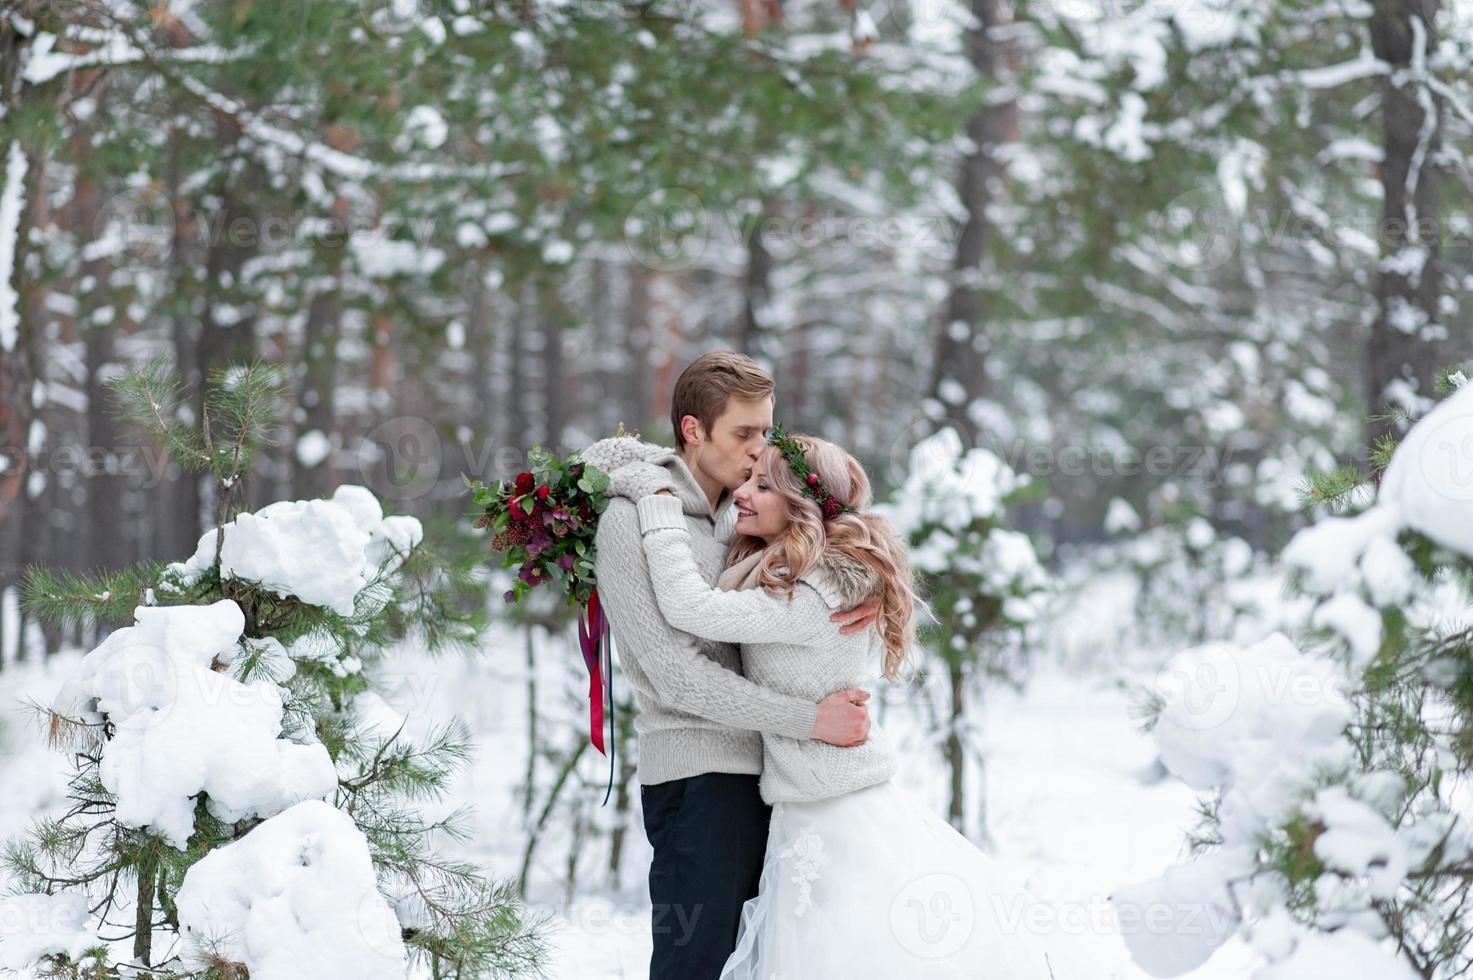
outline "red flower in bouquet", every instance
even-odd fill
[[[532,469],[489,487],[462,474],[462,480],[472,492],[479,511],[473,514],[476,526],[490,528],[492,548],[501,554],[502,568],[517,568],[512,587],[503,594],[507,603],[516,603],[537,586],[557,582],[567,602],[579,608],[579,644],[590,679],[590,740],[603,753],[603,705],[606,695],[609,707],[609,732],[613,733],[612,655],[607,622],[597,598],[594,565],[597,518],[607,508],[609,478],[595,467],[582,463],[575,454],[564,460],[538,446],[530,454]],[[610,791],[612,787],[613,756],[610,752]]]
[[[517,602],[536,586],[557,581],[569,603],[585,608],[595,586],[593,565],[597,516],[607,507],[608,477],[571,454],[565,461],[538,446],[530,453],[532,468],[489,487],[462,477],[481,509],[475,523],[492,531],[491,547],[502,555],[502,568],[517,568],[517,578],[505,596],[507,602]]]

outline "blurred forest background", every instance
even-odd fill
[[[1182,525],[1195,518],[1271,552],[1299,525],[1303,474],[1341,464],[1425,406],[1440,371],[1467,359],[1473,318],[1473,3],[1420,0],[969,0],[570,0],[5,0],[0,27],[0,521],[1,662],[28,655],[14,588],[28,563],[78,570],[184,557],[214,518],[212,481],[184,474],[111,416],[103,383],[155,355],[170,354],[189,382],[256,357],[284,367],[293,389],[291,418],[243,491],[244,507],[363,482],[396,511],[452,521],[466,509],[460,472],[488,480],[516,473],[533,443],[574,449],[625,424],[668,442],[668,390],[683,364],[712,347],[748,351],[777,376],[779,419],[854,448],[885,495],[905,478],[906,457],[920,437],[946,426],[1049,487],[1012,514],[1045,556],[1104,535],[1110,513],[1130,526]]]

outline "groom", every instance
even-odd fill
[[[730,492],[746,480],[773,423],[774,380],[753,361],[737,352],[713,351],[690,363],[675,384],[671,413],[676,447],[674,451],[626,437],[600,440],[580,455],[610,476],[613,498],[597,524],[595,569],[599,593],[609,617],[623,671],[636,693],[639,777],[645,828],[654,853],[649,875],[653,940],[650,980],[716,980],[735,943],[743,903],[757,894],[771,811],[758,794],[763,732],[845,746],[861,744],[868,736],[867,691],[839,690],[817,704],[760,686],[742,677],[738,650],[731,644],[707,642],[669,626],[662,617],[650,582],[636,508],[639,497],[663,491],[680,497],[698,566],[713,585],[723,566],[736,515]],[[846,634],[868,628],[876,620],[876,600],[833,616]]]

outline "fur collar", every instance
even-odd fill
[[[836,609],[848,609],[866,600],[879,591],[881,579],[869,566],[858,560],[834,551],[826,551],[814,568],[798,577],[815,589],[830,607]],[[726,568],[719,577],[717,586],[724,590],[737,590],[756,587],[756,568],[765,552],[759,551]]]
[[[799,578],[815,587],[831,607],[838,609],[847,609],[864,601],[879,591],[881,582],[879,574],[863,561],[834,550],[827,550],[814,568]]]

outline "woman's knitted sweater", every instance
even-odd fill
[[[743,675],[764,687],[813,702],[839,689],[870,685],[869,658],[882,652],[883,642],[874,628],[847,635],[829,618],[834,611],[851,607],[867,599],[876,587],[875,573],[865,564],[836,552],[827,552],[814,569],[800,577],[791,598],[759,588],[726,591],[710,586],[696,565],[680,501],[667,495],[649,495],[638,500],[637,507],[651,581],[662,614],[672,626],[708,639],[740,643]],[[895,773],[898,761],[885,733],[872,722],[868,741],[857,747],[836,747],[822,742],[764,733],[760,793],[767,803],[831,798],[888,780]]]

